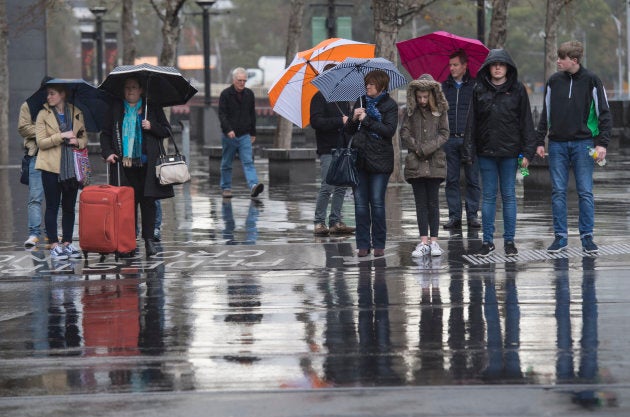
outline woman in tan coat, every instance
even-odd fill
[[[60,177],[62,153],[66,151],[65,147],[76,147],[83,150],[87,145],[87,136],[85,132],[84,117],[80,109],[66,102],[66,92],[63,85],[48,85],[47,92],[47,102],[38,114],[36,121],[36,140],[39,151],[35,168],[41,171],[46,204],[45,217],[45,228],[48,239],[51,244],[51,258],[59,260],[70,257],[80,258],[81,254],[72,243],[75,218],[75,208],[79,185],[76,180],[65,181]],[[62,208],[62,243],[58,242],[57,220],[60,203]]]
[[[405,160],[404,174],[405,180],[411,184],[413,189],[416,208],[416,213],[421,241],[412,253],[413,257],[421,257],[426,255],[439,256],[443,253],[437,241],[439,226],[439,186],[446,176],[446,155],[441,146],[447,141],[449,135],[448,114],[448,103],[442,91],[441,84],[437,82],[428,74],[424,74],[409,84],[407,90],[407,106],[404,121],[400,133],[403,145],[409,151]]]

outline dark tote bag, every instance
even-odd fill
[[[356,165],[357,157],[357,149],[351,148],[352,142],[351,138],[347,147],[343,147],[339,142],[337,148],[332,149],[331,155],[332,155],[331,163],[328,170],[327,175],[325,180],[327,184],[335,186],[354,187],[359,185],[358,173]]]
[[[27,185],[29,185],[29,169],[32,156],[29,156],[27,152],[23,158],[21,162],[20,184],[21,183]]]

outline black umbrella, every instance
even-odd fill
[[[114,68],[108,75],[98,88],[105,91],[118,98],[124,99],[124,84],[126,79],[131,76],[138,78],[144,91],[146,101],[159,106],[164,107],[184,104],[198,92],[183,76],[176,68],[165,66],[156,66],[144,63],[137,65],[125,65]]]
[[[32,117],[36,117],[37,112],[41,109],[43,104],[46,100],[47,93],[46,88],[51,85],[63,85],[67,91],[66,101],[73,104],[81,110],[84,116],[85,127],[88,132],[98,132],[102,129],[104,115],[109,105],[107,94],[82,79],[66,79],[54,78],[49,80],[44,84],[33,94],[26,101],[32,113]]]
[[[42,108],[44,103],[46,103],[47,93],[45,83],[54,78],[45,75],[42,80],[40,84],[40,88],[26,100],[33,123],[36,119],[37,115]]]

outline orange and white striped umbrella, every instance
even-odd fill
[[[278,114],[300,127],[306,127],[310,122],[310,102],[317,89],[311,82],[323,69],[328,64],[336,64],[348,57],[361,58],[374,58],[375,45],[363,43],[341,38],[331,38],[321,42],[311,49],[297,53],[291,64],[287,67],[271,87],[268,92],[270,103],[274,111]]]

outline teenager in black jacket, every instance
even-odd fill
[[[528,94],[526,88],[518,79],[517,69],[509,54],[504,49],[492,49],[477,74],[477,83],[473,93],[464,140],[464,156],[470,162],[476,157],[479,165],[482,184],[482,220],[483,242],[477,256],[489,256],[494,250],[493,236],[495,229],[496,203],[497,193],[500,188],[503,206],[504,238],[504,251],[507,256],[516,256],[518,252],[514,243],[517,213],[515,183],[519,155],[523,154],[523,167],[527,167],[535,153],[536,140]]]

